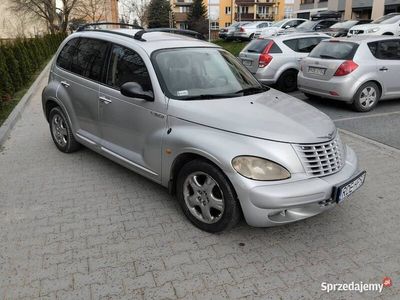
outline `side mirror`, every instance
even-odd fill
[[[142,87],[139,83],[135,82],[127,82],[122,85],[120,89],[122,95],[133,98],[138,98],[143,99],[147,101],[154,101],[154,95],[152,91],[143,91]]]

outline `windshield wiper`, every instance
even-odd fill
[[[178,98],[181,100],[194,100],[207,99],[211,99],[226,98],[235,97],[235,94],[202,94],[198,95],[196,95],[190,96],[182,97]]]
[[[238,94],[243,93],[245,95],[254,94],[254,93],[267,91],[271,88],[264,86],[253,86],[255,87],[251,87],[245,88],[241,90],[235,92],[234,94]]]
[[[329,55],[320,55],[320,58],[331,59],[335,59],[337,58]]]

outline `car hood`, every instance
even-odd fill
[[[168,107],[168,115],[202,125],[239,134],[270,140],[292,143],[317,143],[329,140],[332,136],[336,129],[331,119],[325,114],[313,107],[293,97],[275,90],[271,89],[263,93],[235,98],[204,100],[191,100],[187,101],[177,100],[170,100]]]

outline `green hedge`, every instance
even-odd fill
[[[53,34],[35,38],[17,39],[9,43],[0,46],[0,109],[1,111],[2,104],[12,99],[15,93],[24,87],[31,78],[32,76],[43,64],[47,60],[55,53],[60,44],[66,36],[65,34]]]

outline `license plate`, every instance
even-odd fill
[[[317,75],[325,75],[326,69],[322,68],[313,67],[309,67],[308,70],[309,73]]]
[[[250,60],[242,60],[243,65],[246,66],[251,66],[252,65],[252,61]]]
[[[334,198],[337,203],[341,203],[343,201],[347,198],[362,186],[365,180],[366,176],[366,171],[362,171],[362,172],[357,175],[357,176],[352,178],[352,179],[345,183],[335,187],[334,190]]]

